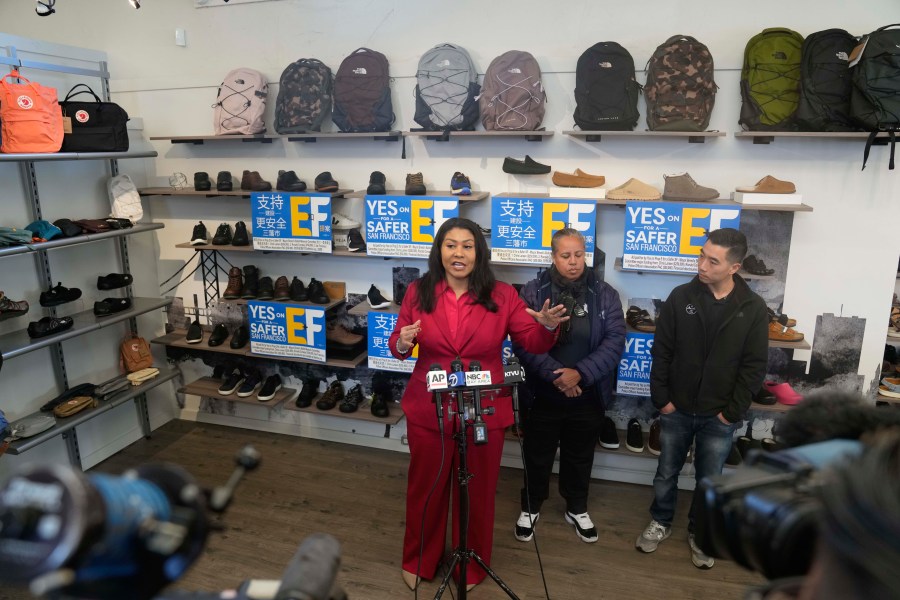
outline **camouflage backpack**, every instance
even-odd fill
[[[709,124],[717,89],[714,79],[713,59],[707,47],[691,36],[677,35],[671,37],[656,49],[647,64],[647,80],[643,90],[647,106],[647,123],[650,130],[671,131],[705,131]]]
[[[332,70],[318,59],[299,59],[286,67],[279,80],[279,90],[276,102],[274,128],[280,134],[303,133],[309,131],[321,131],[322,125],[331,113],[333,85]]]

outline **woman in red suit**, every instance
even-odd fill
[[[460,357],[467,369],[473,359],[491,372],[492,381],[503,381],[502,344],[507,335],[529,351],[538,354],[546,352],[553,346],[557,324],[568,319],[563,306],[549,307],[549,299],[538,312],[527,307],[511,285],[496,281],[490,267],[488,247],[479,227],[468,219],[452,218],[441,225],[428,258],[428,272],[408,287],[394,331],[389,340],[391,352],[400,360],[407,359],[418,344],[418,359],[401,401],[406,418],[410,455],[402,575],[409,588],[414,588],[420,576],[432,580],[443,556],[451,487],[458,519],[458,488],[454,471],[456,456],[452,438],[453,422],[445,405],[444,440],[440,434],[432,394],[426,389],[426,374],[433,363],[449,371],[450,362]],[[503,430],[514,422],[509,391],[481,395],[486,420],[489,442],[475,447],[469,435],[468,466],[473,478],[469,481],[470,507],[468,538],[471,549],[490,565],[494,520],[494,499],[503,445]],[[487,573],[473,562],[468,565],[466,585],[473,586],[482,581]],[[453,547],[457,547],[457,526],[453,526]]]

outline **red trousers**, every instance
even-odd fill
[[[444,433],[444,463],[441,469],[441,440],[439,432],[408,423],[407,432],[410,450],[406,513],[406,525],[403,550],[403,569],[427,580],[433,579],[445,552],[446,535],[451,486],[453,491],[452,541],[454,550],[458,546],[459,488],[457,475],[458,457],[456,445],[449,430]],[[504,440],[502,429],[489,430],[488,444],[474,446],[470,429],[467,444],[467,462],[470,473],[469,492],[468,546],[490,566],[495,512],[495,497]],[[466,584],[480,583],[486,576],[486,572],[470,560],[467,569]],[[425,513],[426,500],[434,484],[435,488],[431,496]],[[458,579],[458,566],[453,576]],[[421,547],[421,565],[418,561]]]

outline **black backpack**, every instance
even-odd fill
[[[850,101],[852,85],[849,64],[849,56],[858,42],[856,38],[843,29],[830,29],[814,33],[805,38],[801,51],[801,75],[799,104],[794,118],[801,131],[854,131],[859,129],[850,118]]]
[[[276,102],[274,128],[280,134],[302,133],[309,131],[320,131],[323,123],[331,112],[333,88],[332,70],[318,59],[299,59],[286,67],[279,80],[279,90]]]
[[[581,130],[609,130],[622,131],[633,130],[639,119],[637,103],[642,87],[636,82],[633,58],[628,51],[616,42],[600,42],[587,49],[579,58],[577,63],[575,92],[576,108],[573,116],[576,124]]]
[[[382,53],[365,48],[359,48],[342,61],[334,79],[334,102],[332,119],[342,132],[374,132],[389,131],[394,121],[390,88],[389,63]]]
[[[895,134],[900,128],[900,29],[888,29],[900,26],[900,24],[883,26],[863,39],[863,49],[854,57],[856,61],[851,68],[852,87],[851,98],[851,117],[865,130],[871,132],[864,151],[863,170],[873,141],[879,131],[888,131],[891,145],[889,169],[894,169],[894,149],[896,138]]]

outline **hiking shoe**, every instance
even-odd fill
[[[587,512],[576,515],[566,510],[565,517],[566,522],[574,526],[577,536],[583,541],[587,543],[595,543],[598,539],[598,534],[595,527]]]
[[[659,543],[668,538],[671,533],[671,527],[667,527],[653,519],[636,541],[636,548],[642,552],[649,553],[656,551]]]
[[[233,191],[233,181],[231,173],[227,171],[223,171],[218,173],[217,177],[216,190],[219,191]]]
[[[338,380],[334,380],[328,387],[328,388],[322,396],[316,403],[316,407],[320,410],[330,410],[334,408],[337,403],[343,400],[344,396],[344,391],[342,383]]]
[[[350,229],[348,236],[349,237],[348,246],[348,250],[351,252],[357,252],[359,251],[366,252],[367,248],[366,243],[358,228]]]
[[[98,276],[97,287],[100,290],[111,290],[126,287],[132,284],[133,278],[131,274],[122,274],[112,273],[105,276]]]
[[[515,536],[518,541],[527,542],[532,540],[534,533],[534,526],[539,519],[540,513],[529,513],[526,511],[522,511],[517,519],[515,527]]]
[[[606,195],[607,199],[616,200],[659,200],[662,196],[657,189],[634,178],[631,178],[623,184],[609,190]]]
[[[243,382],[238,389],[236,393],[238,397],[247,397],[251,396],[257,392],[261,385],[261,374],[255,369],[249,372]]]
[[[256,299],[257,297],[259,285],[259,270],[253,265],[246,265],[243,269],[243,274],[244,282],[241,294],[241,299]]]
[[[382,195],[386,194],[386,177],[381,171],[373,171],[370,176],[369,184],[366,191],[367,195]]]
[[[77,288],[67,288],[58,283],[57,286],[53,287],[46,291],[41,293],[39,297],[39,302],[42,307],[52,307],[61,305],[81,298],[82,294],[81,290]]]
[[[220,223],[212,240],[212,245],[232,245],[232,229],[230,224],[226,223]]]
[[[599,438],[599,442],[601,447],[609,449],[616,449],[620,448],[620,443],[615,423],[611,418],[604,416],[601,423],[601,428]]]
[[[194,172],[194,191],[211,191],[211,182],[208,173],[204,172]]]
[[[305,408],[310,406],[314,397],[318,394],[318,390],[320,381],[318,378],[311,378],[304,381],[302,389],[295,402],[296,407]]]
[[[339,229],[348,230],[357,229],[361,227],[360,223],[340,213],[334,212],[332,214],[332,225],[333,229]]]
[[[702,569],[709,569],[713,567],[715,563],[714,559],[703,552],[696,543],[695,537],[694,533],[688,533],[688,541],[691,552],[691,560],[695,567]]]
[[[356,412],[359,406],[364,399],[361,387],[358,383],[349,390],[348,390],[339,407],[340,412],[347,413]]]
[[[306,183],[298,178],[297,174],[292,170],[288,171],[280,170],[279,169],[276,184],[276,189],[282,191],[290,191],[294,192],[305,191],[307,187]]]
[[[237,328],[232,336],[230,343],[230,349],[242,349],[249,341],[249,331],[247,326],[242,325]]]
[[[565,173],[557,171],[553,171],[552,180],[553,184],[559,187],[590,188],[599,187],[605,184],[605,177],[589,174],[576,169],[574,174]]]
[[[258,290],[256,299],[263,301],[273,300],[274,292],[273,281],[271,277],[266,276],[259,279]]]
[[[29,305],[27,301],[15,301],[11,300],[0,290],[0,321],[20,316],[26,314],[29,309]]]
[[[246,246],[250,245],[249,237],[246,225],[243,221],[238,221],[235,225],[234,234],[231,243],[234,246]]]
[[[270,182],[263,180],[259,172],[245,170],[242,177],[241,186],[241,190],[255,191],[259,192],[272,190],[272,186]]]
[[[750,274],[760,276],[768,276],[774,274],[774,269],[768,268],[764,261],[752,254],[744,259],[742,263],[742,269]],[[783,324],[783,325],[792,326],[796,325],[796,321],[792,324],[789,323],[787,318]]]
[[[422,173],[415,173],[407,174],[406,178],[405,193],[407,195],[423,195],[426,193],[426,189]]]
[[[186,336],[186,342],[189,344],[193,344],[198,343],[202,341],[203,333],[202,327],[200,324],[199,319],[194,319],[188,328]]]
[[[57,318],[51,317],[44,317],[37,321],[31,322],[28,326],[27,330],[28,334],[31,338],[38,338],[62,332],[71,328],[74,324],[74,320],[70,317],[61,317]]]
[[[451,179],[451,193],[455,195],[461,195],[466,196],[471,195],[471,186],[469,178],[460,172],[455,172]]]
[[[651,424],[648,439],[648,451],[653,455],[658,457],[661,453],[660,439],[661,431],[661,423],[660,419],[655,419]]]
[[[719,198],[719,192],[712,188],[701,186],[695,182],[687,172],[683,174],[670,176],[664,174],[664,188],[662,199],[670,201],[687,201],[685,202],[708,201]]]
[[[225,379],[218,389],[218,393],[225,396],[230,395],[236,391],[244,383],[244,377],[240,369],[233,369],[226,377]]]
[[[209,236],[205,225],[201,221],[196,225],[194,227],[190,242],[191,245],[207,245],[209,242]]]
[[[551,167],[533,160],[531,157],[526,155],[525,161],[518,160],[511,157],[506,157],[503,163],[502,170],[507,173],[512,174],[534,175],[541,174],[547,174],[551,172]]]
[[[319,174],[315,179],[315,190],[321,192],[334,192],[339,190],[338,182],[336,182],[333,178],[330,172],[326,171]]]
[[[335,321],[331,321],[326,327],[326,343],[344,346],[354,346],[364,340],[362,335],[352,333]]]
[[[325,291],[324,284],[313,277],[307,287],[308,300],[317,304],[328,304],[332,302]]]
[[[286,276],[279,276],[274,283],[274,295],[273,299],[276,301],[286,301],[290,300],[289,282]]]
[[[214,328],[208,340],[208,345],[211,347],[215,347],[220,345],[227,339],[229,334],[226,325],[222,323],[218,323]]]
[[[626,448],[632,452],[641,453],[643,452],[644,448],[642,429],[640,423],[636,418],[633,418],[628,421],[626,436]]]
[[[95,316],[108,316],[131,308],[132,302],[130,298],[108,298],[94,303],[93,312]]]
[[[370,307],[374,309],[382,309],[389,308],[392,302],[384,297],[374,284],[372,284],[367,294],[367,301]]]
[[[289,299],[298,302],[305,302],[309,299],[306,287],[300,279],[294,276],[289,287]]]
[[[238,267],[231,267],[229,271],[228,284],[223,294],[223,299],[237,299],[241,297],[243,287],[242,270]]]
[[[265,402],[274,399],[277,392],[282,389],[282,380],[279,374],[275,374],[268,377],[257,394],[257,399],[262,402]]]
[[[325,281],[323,284],[323,288],[330,301],[342,301],[346,300],[347,293],[346,290],[346,282],[330,281]]]

